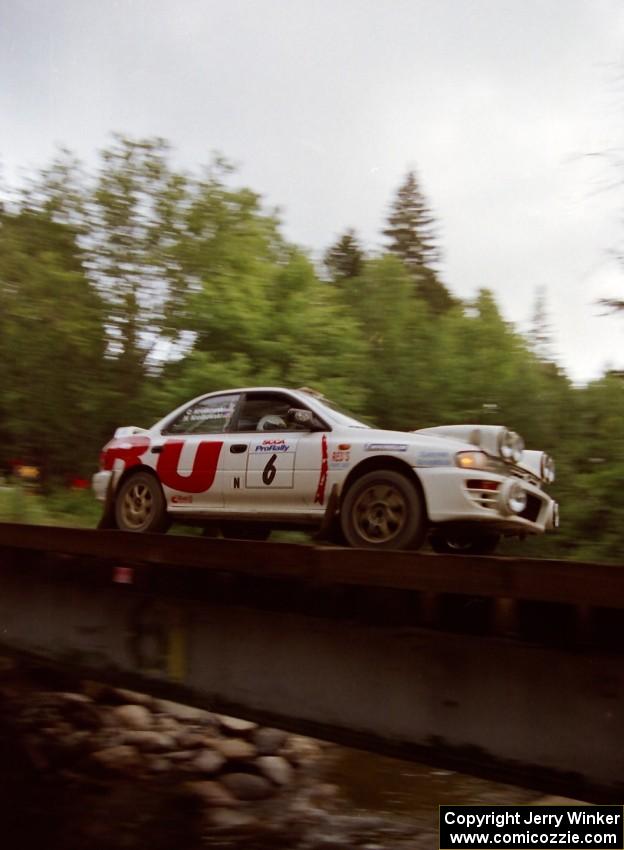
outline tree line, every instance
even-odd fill
[[[620,560],[624,533],[624,490],[617,486],[624,476],[624,383],[621,375],[609,373],[585,387],[576,387],[552,358],[543,293],[538,298],[532,331],[525,336],[503,318],[491,291],[483,290],[468,302],[453,295],[440,277],[438,228],[416,172],[408,171],[379,227],[385,248],[367,252],[354,229],[347,229],[327,248],[321,264],[284,238],[278,216],[249,188],[235,186],[231,167],[219,157],[193,174],[174,167],[167,142],[115,137],[89,170],[66,151],[18,189],[4,189],[0,215],[0,469],[18,458],[41,467],[46,482],[94,472],[99,450],[118,424],[147,426],[173,407],[203,392],[245,385],[312,386],[380,427],[409,429],[456,422],[500,422],[520,432],[530,447],[542,448],[555,456],[559,475],[552,492],[562,505],[562,532],[532,542],[526,551],[537,555]]]

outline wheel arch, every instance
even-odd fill
[[[357,480],[370,472],[378,470],[391,470],[400,473],[411,481],[417,489],[420,495],[424,509],[427,522],[429,521],[428,507],[425,492],[418,474],[408,463],[392,455],[379,455],[365,459],[357,464],[348,474],[342,486],[340,500],[341,506],[349,489]]]
[[[151,475],[159,484],[164,495],[164,491],[161,483],[154,469],[151,467],[144,464],[137,464],[124,469],[118,477],[113,489],[113,494],[116,495],[124,482],[135,473],[146,473]]]

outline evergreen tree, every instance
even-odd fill
[[[415,281],[417,294],[426,301],[436,314],[442,313],[455,303],[447,289],[437,276],[434,269],[440,257],[435,234],[435,221],[419,185],[415,172],[410,170],[398,190],[383,233],[388,238],[388,250],[402,260]]]
[[[349,228],[326,252],[324,256],[324,264],[334,282],[356,277],[360,275],[364,258],[364,253],[354,230]]]
[[[528,335],[531,348],[540,361],[553,362],[554,360],[552,329],[548,313],[546,297],[546,286],[537,287],[533,314],[531,324]]]

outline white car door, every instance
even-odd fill
[[[276,514],[301,513],[313,503],[314,494],[310,492],[310,480],[318,479],[321,462],[321,435],[289,421],[288,409],[302,407],[300,402],[284,393],[263,391],[248,392],[241,405],[232,432],[225,437],[223,461],[223,487],[225,506],[235,513],[256,514]],[[313,442],[317,448],[310,452]]]

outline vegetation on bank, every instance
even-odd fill
[[[380,227],[386,247],[376,254],[365,250],[354,230],[347,230],[327,249],[322,267],[284,238],[276,213],[265,209],[256,192],[235,186],[230,167],[219,159],[195,175],[174,168],[167,145],[161,140],[136,141],[116,137],[95,169],[88,171],[66,153],[17,192],[5,190],[0,215],[0,471],[21,462],[41,468],[45,496],[19,490],[0,491],[2,517],[43,516],[94,524],[100,510],[88,492],[51,488],[51,481],[91,476],[101,448],[118,424],[148,425],[181,402],[203,392],[243,385],[313,386],[379,426],[407,429],[457,422],[499,422],[520,432],[529,446],[549,451],[558,463],[558,479],[552,492],[562,505],[562,532],[528,544],[526,554],[621,560],[624,541],[624,379],[611,373],[585,387],[575,387],[554,360],[543,299],[539,302],[531,333],[525,336],[503,319],[492,293],[483,289],[470,302],[457,299],[440,278],[436,227],[416,173],[408,173]]]

